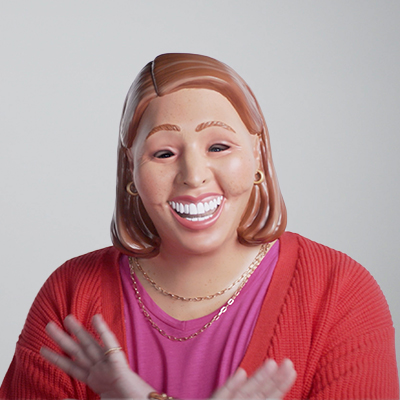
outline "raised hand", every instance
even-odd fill
[[[282,399],[292,386],[296,378],[296,373],[293,364],[290,360],[286,359],[278,366],[274,360],[268,360],[256,371],[254,375],[248,378],[244,369],[239,368],[233,376],[229,378],[225,384],[213,394],[212,399],[218,400],[239,399]]]
[[[58,328],[56,324],[51,322],[46,326],[46,332],[60,347],[69,357],[64,356],[45,348],[40,349],[42,356],[71,376],[83,382],[104,399],[109,398],[117,398],[144,399],[155,390],[131,370],[117,340],[100,315],[94,316],[92,322],[94,328],[101,338],[102,345],[71,315],[64,320],[64,325],[69,334]],[[291,360],[285,360],[278,366],[274,360],[267,360],[256,372],[252,377],[248,378],[246,372],[241,368],[219,389],[213,394],[212,399],[218,400],[239,399],[282,399],[292,386],[296,378],[296,374]],[[76,336],[75,341],[70,335]]]
[[[131,370],[116,338],[100,315],[95,315],[92,321],[93,327],[100,337],[103,345],[99,344],[97,340],[70,314],[64,321],[64,325],[67,331],[77,339],[76,341],[67,333],[57,327],[55,323],[50,322],[45,329],[47,333],[69,357],[65,357],[46,348],[41,349],[42,356],[72,377],[82,381],[103,398],[116,398],[145,399],[154,389]]]

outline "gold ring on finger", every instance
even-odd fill
[[[112,348],[111,348],[104,352],[104,356],[106,356],[110,354],[118,352],[122,350],[122,347],[114,347]]]

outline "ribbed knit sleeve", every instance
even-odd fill
[[[99,397],[84,385],[69,376],[43,359],[39,353],[41,347],[45,346],[55,351],[59,351],[45,333],[45,327],[50,320],[61,326],[65,317],[71,313],[75,315],[79,321],[91,331],[91,318],[96,314],[103,312],[101,290],[102,277],[99,271],[103,266],[99,261],[108,250],[102,250],[71,260],[54,272],[46,282],[38,294],[30,310],[22,332],[17,343],[15,355],[1,387],[0,394],[0,399],[94,399]]]
[[[267,356],[275,359],[290,358],[294,363],[298,373],[298,379],[288,398],[327,399],[396,399],[399,395],[398,380],[394,342],[394,330],[387,303],[377,283],[365,269],[346,255],[298,236],[298,257],[294,273],[277,321]]]

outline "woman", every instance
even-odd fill
[[[394,330],[385,299],[376,283],[366,270],[346,256],[294,234],[285,233],[286,211],[279,189],[272,161],[266,125],[255,97],[242,79],[229,67],[208,57],[188,54],[167,54],[158,57],[141,71],[128,93],[121,120],[118,156],[117,199],[112,228],[113,247],[97,251],[69,261],[50,277],[35,300],[18,343],[15,357],[0,392],[4,398],[166,398],[253,398],[398,398],[398,384],[394,345]],[[66,354],[60,356],[59,346]],[[61,329],[63,325],[71,337]]]

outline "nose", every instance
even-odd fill
[[[202,186],[210,179],[211,173],[208,163],[208,160],[203,155],[196,151],[186,151],[181,157],[180,169],[179,176],[180,183],[193,188]]]

